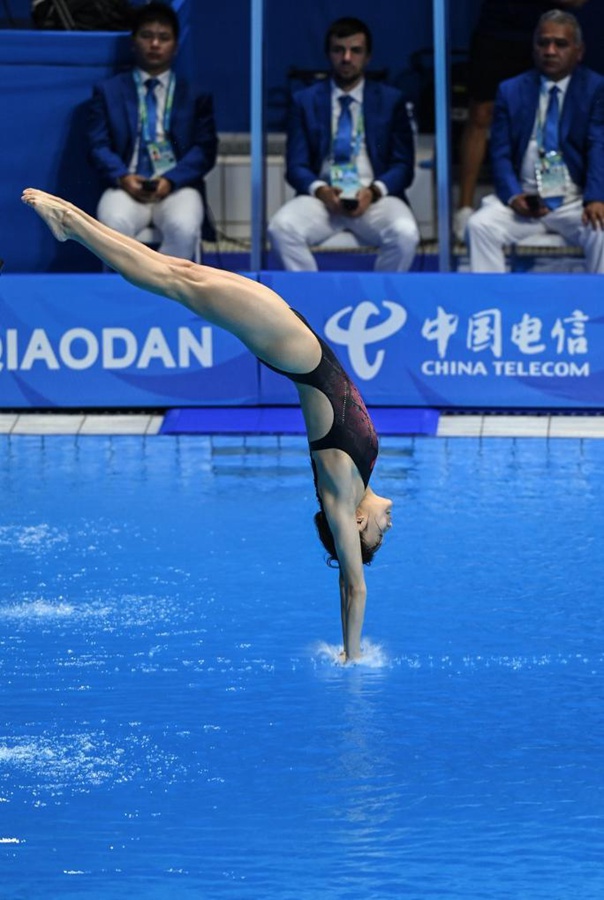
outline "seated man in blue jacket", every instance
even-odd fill
[[[352,231],[363,244],[379,247],[376,271],[407,271],[412,263],[419,240],[418,227],[404,195],[414,176],[414,148],[413,137],[403,95],[395,88],[365,79],[365,69],[371,57],[372,36],[366,24],[357,18],[342,18],[332,24],[326,33],[325,50],[331,65],[331,78],[320,81],[295,95],[288,129],[286,178],[298,194],[274,215],[269,225],[271,242],[285,269],[293,271],[310,271],[318,269],[310,247],[345,229]]]
[[[160,252],[182,258],[194,259],[198,248],[204,214],[204,177],[216,163],[217,137],[211,95],[195,91],[171,69],[178,48],[179,26],[177,15],[171,7],[161,2],[152,2],[134,11],[132,34],[135,67],[130,71],[116,75],[95,87],[90,105],[88,131],[92,161],[108,186],[101,197],[97,213],[99,220],[125,235],[134,236],[152,224],[161,234]]]
[[[491,138],[491,153],[496,194],[485,197],[479,210],[470,217],[468,224],[471,269],[475,272],[505,272],[504,246],[538,234],[559,233],[569,244],[583,247],[588,270],[593,273],[604,273],[604,78],[580,65],[584,51],[580,25],[573,15],[565,11],[551,10],[540,17],[534,36],[534,69],[501,83],[497,94]]]

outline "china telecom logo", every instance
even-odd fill
[[[368,357],[367,348],[378,343],[382,343],[404,327],[407,317],[407,311],[399,304],[385,300],[381,305],[387,313],[387,319],[379,307],[371,301],[363,301],[357,307],[348,306],[335,313],[327,322],[325,328],[325,336],[333,343],[347,347],[351,366],[355,374],[366,381],[375,378],[382,366],[385,358],[385,351],[382,347],[374,353],[372,362]],[[380,321],[370,325],[370,320],[374,317],[379,317]]]

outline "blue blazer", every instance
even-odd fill
[[[87,129],[91,160],[107,185],[114,185],[116,180],[127,173],[136,142],[138,118],[138,96],[132,70],[117,75],[96,85],[89,105]],[[169,134],[177,161],[176,166],[165,174],[176,189],[191,185],[204,193],[203,177],[215,166],[218,143],[211,95],[193,91],[187,83],[177,75]]]
[[[572,179],[582,190],[584,203],[604,200],[604,77],[580,65],[572,74],[564,101],[560,123],[560,148]],[[490,145],[495,189],[500,200],[506,205],[511,197],[522,192],[520,177],[522,160],[531,136],[538,106],[541,83],[540,73],[534,69],[500,83],[496,98]]]
[[[395,88],[372,81],[365,80],[363,107],[366,147],[374,172],[374,178],[383,182],[391,194],[406,200],[405,190],[412,182],[414,174],[414,142],[403,95]],[[323,162],[330,152],[332,121],[331,94],[332,85],[329,78],[300,91],[293,97],[288,129],[286,178],[298,194],[307,194],[311,184],[319,178]]]

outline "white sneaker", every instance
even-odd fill
[[[472,207],[467,206],[459,209],[455,212],[453,219],[453,233],[455,238],[458,243],[466,243],[466,232],[468,220],[474,211]]]

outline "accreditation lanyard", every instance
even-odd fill
[[[149,126],[146,99],[146,89],[140,72],[136,69],[134,76],[137,89],[138,99],[140,129],[139,133],[145,144],[150,143],[151,139],[149,132]],[[164,135],[168,135],[170,124],[172,111],[175,86],[175,77],[173,73],[170,73],[163,118],[163,127]]]

